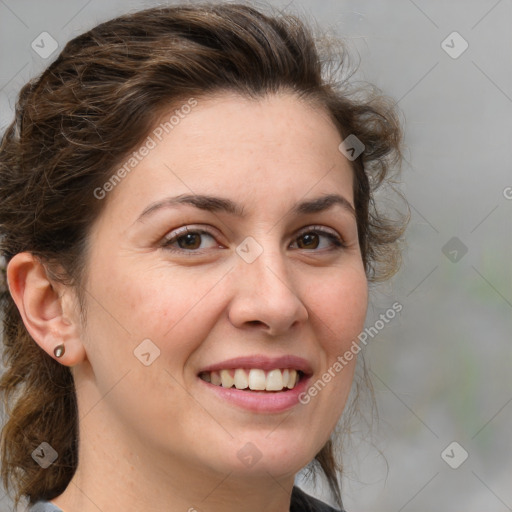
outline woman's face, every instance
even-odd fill
[[[304,104],[292,95],[273,95],[257,101],[226,94],[201,100],[171,128],[154,130],[143,144],[151,149],[139,151],[140,162],[105,196],[106,208],[92,228],[86,287],[87,323],[82,334],[88,360],[73,368],[83,418],[80,428],[109,434],[111,448],[119,442],[138,463],[163,470],[171,465],[220,475],[289,477],[310,461],[327,441],[343,409],[352,382],[355,359],[339,369],[334,362],[348,350],[362,329],[367,307],[367,282],[362,262],[354,213],[353,176],[350,163],[338,149],[341,137],[325,113]],[[324,377],[315,394],[306,393],[313,384]],[[233,383],[242,388],[249,384],[257,390],[229,388]],[[300,378],[293,388],[296,370]]]

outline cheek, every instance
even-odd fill
[[[131,404],[136,404],[140,411],[147,411],[141,416],[166,415],[155,411],[187,411],[189,396],[183,393],[183,370],[189,357],[202,344],[218,317],[218,305],[221,301],[215,295],[217,291],[214,285],[220,280],[215,276],[194,279],[185,273],[172,272],[170,268],[165,272],[134,271],[130,272],[118,265],[107,274],[98,272],[88,284],[90,294],[87,333],[90,344],[88,354],[102,396],[120,379],[122,383],[109,396],[108,404],[131,421],[139,421],[137,417],[131,415]],[[150,352],[149,360],[153,361],[147,367],[136,355]],[[165,398],[158,401],[147,397],[162,397],[162,390],[166,390]]]
[[[368,296],[368,283],[363,269],[357,266],[351,267],[347,266],[337,272],[333,272],[329,279],[319,279],[308,295],[308,305],[311,312],[310,319],[321,356],[320,368],[302,398],[309,415],[314,418],[322,418],[315,435],[316,442],[315,449],[318,451],[328,439],[336,425],[344,409],[351,389],[357,358],[351,346],[363,329],[366,316]],[[346,357],[347,351],[351,354]]]
[[[109,278],[109,292],[105,287],[101,294],[112,297],[111,309],[119,321],[130,333],[130,346],[132,351],[142,340],[149,339],[160,349],[160,363],[166,367],[182,367],[187,358],[204,340],[218,319],[220,299],[214,300],[218,291],[215,286],[219,279],[216,275],[210,276],[205,274],[200,278],[184,271],[174,272],[168,268],[163,272],[142,272],[130,279],[123,275],[113,273]],[[106,324],[112,324],[112,318],[105,318]]]
[[[312,320],[323,334],[320,338],[324,344],[324,349],[330,359],[342,353],[346,348],[360,333],[363,328],[367,310],[368,298],[368,284],[363,269],[351,268],[343,272],[337,274],[317,284],[308,295],[309,307],[314,314]]]

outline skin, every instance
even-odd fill
[[[205,366],[234,357],[261,354],[275,357],[290,353],[308,360],[313,369],[312,383],[322,376],[362,331],[367,308],[367,281],[360,253],[355,216],[337,203],[324,211],[306,214],[289,213],[296,203],[336,192],[353,205],[353,170],[338,148],[342,138],[326,113],[286,93],[251,100],[227,93],[200,99],[197,106],[107,195],[105,209],[91,228],[86,283],[86,325],[81,325],[75,291],[49,279],[40,263],[28,253],[17,254],[8,265],[9,286],[31,337],[53,357],[54,346],[64,342],[67,351],[59,362],[72,368],[79,403],[80,463],[68,488],[52,502],[67,512],[89,512],[121,510],[186,511],[288,511],[295,474],[312,459],[328,439],[341,414],[352,383],[355,359],[333,378],[307,405],[299,404],[282,413],[249,412],[208,393],[196,374]],[[179,194],[206,194],[230,199],[243,207],[244,218],[223,211],[211,212],[188,205],[160,209],[136,221],[143,210],[155,202]],[[192,237],[200,249],[180,248],[176,240],[171,247],[162,247],[162,240],[182,225],[211,230],[212,236]],[[264,251],[249,265],[235,249],[250,235]],[[161,351],[149,366],[142,364],[133,351],[147,338]],[[309,234],[317,225],[340,236],[347,247],[336,247],[321,232],[318,238],[299,236],[304,227]],[[245,466],[236,453],[250,441],[262,456],[253,466]]]

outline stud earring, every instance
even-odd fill
[[[65,348],[64,344],[58,344],[54,349],[54,353],[55,357],[60,358],[65,352]]]

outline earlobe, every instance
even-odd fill
[[[50,279],[42,262],[31,253],[23,252],[15,255],[10,261],[7,267],[7,280],[10,293],[19,311],[25,326],[30,335],[38,345],[50,355],[66,366],[75,366],[86,359],[85,349],[80,338],[80,328],[78,315],[71,309],[73,289],[54,282]]]

